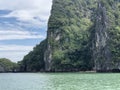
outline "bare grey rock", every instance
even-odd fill
[[[96,19],[95,30],[95,40],[93,44],[93,57],[95,64],[95,65],[94,69],[98,71],[100,70],[101,71],[106,71],[111,69],[112,68],[112,64],[110,56],[111,54],[109,48],[108,49],[109,44],[108,42],[109,38],[108,31],[108,25],[109,27],[108,19],[106,11],[106,7],[100,2],[99,1],[98,6]]]

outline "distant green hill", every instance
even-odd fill
[[[4,58],[0,58],[0,72],[11,72],[16,71],[17,65],[17,64],[13,62],[8,59]]]

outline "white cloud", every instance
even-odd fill
[[[19,45],[0,45],[0,51],[28,51],[32,50],[33,46],[29,46]]]
[[[45,11],[51,8],[48,7],[51,5],[52,1],[53,0],[33,0],[35,1],[31,0],[16,0],[12,1],[8,0],[0,0],[0,9],[8,9],[9,8],[10,10],[14,10],[18,9],[16,10],[27,9],[39,9],[44,12]]]
[[[11,60],[16,62],[22,60],[23,59],[23,55],[24,57],[27,53],[28,54],[29,51],[33,50],[33,46],[29,46],[19,45],[2,45],[4,44],[0,45],[0,58],[7,58]]]
[[[0,30],[0,40],[10,40],[23,39],[39,39],[37,38],[42,39],[46,38],[45,37],[45,35],[36,34],[38,33],[36,32],[31,32],[23,30]]]
[[[34,16],[32,11],[32,14],[31,11],[23,10],[19,10],[17,11],[18,10],[14,11],[9,14],[3,17],[15,17],[19,19],[17,20],[23,20],[24,21],[28,20],[32,20]]]
[[[49,17],[51,8],[52,0],[33,0],[35,1],[31,0],[14,0],[13,4],[12,1],[8,0],[0,0],[0,9],[4,9],[11,10],[13,11],[7,15],[3,16],[4,17],[14,17],[18,20],[22,22],[26,22],[34,24],[37,24],[41,26],[46,25]]]
[[[43,15],[41,15],[43,14],[39,12],[41,11],[35,10],[17,10],[13,11],[9,14],[1,17],[8,17],[6,18],[10,17],[8,18],[13,17],[17,19],[17,20],[22,22],[25,23],[29,23],[35,25],[39,25],[39,27],[44,26],[46,25],[48,20],[49,14]]]
[[[50,13],[52,2],[52,0],[33,0],[35,1],[31,0],[14,0],[13,2],[9,0],[0,0],[0,9],[5,10],[11,10],[12,12],[8,14],[1,16],[0,15],[1,19],[3,17],[9,18],[7,17],[11,18],[13,17],[20,21],[21,22],[15,22],[16,24],[5,21],[7,23],[3,24],[12,27],[12,29],[19,29],[18,25],[19,26],[21,26],[23,28],[22,26],[29,27],[35,27],[42,28],[46,27],[47,30],[47,24]],[[8,34],[8,30],[7,32],[6,30],[7,27],[1,26],[5,30],[2,30],[6,32],[3,32],[3,34],[0,30],[0,40],[4,40],[17,39],[15,38],[20,39],[27,39],[36,38],[40,38],[44,39],[46,37],[42,35],[37,35],[37,34],[35,35],[31,33],[27,34],[25,33],[27,32],[24,32],[26,35],[19,36],[21,35],[17,33],[22,33],[18,31],[14,31],[15,34],[10,34],[11,33],[13,33],[13,31],[9,32],[10,33]],[[6,36],[5,34],[6,34],[7,34]]]

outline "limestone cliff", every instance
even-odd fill
[[[105,70],[109,70],[111,66],[110,63],[111,63],[110,59],[111,55],[110,57],[110,52],[108,46],[109,48],[109,42],[108,44],[109,36],[108,34],[109,26],[107,14],[107,10],[105,6],[102,2],[98,2],[98,8],[96,14],[95,33],[95,40],[93,44],[94,46],[92,47],[94,47],[93,51],[93,55],[95,56],[93,56],[95,63],[95,69],[98,70],[103,70],[101,71]]]
[[[36,62],[42,62],[42,66],[40,66],[40,67],[46,71],[77,71],[81,70],[85,71],[86,70],[107,71],[111,71],[115,69],[120,69],[120,17],[120,1],[118,0],[53,0],[52,10],[51,11],[51,15],[49,19],[48,26],[47,36],[46,40],[36,47],[37,53],[37,55],[35,50],[30,55],[26,56],[29,57],[22,61],[26,61],[25,62],[29,61],[29,64],[26,64],[30,67],[32,67],[34,60],[40,60]],[[40,70],[41,69],[37,66],[38,70]],[[35,59],[33,59],[37,57],[39,58]],[[34,58],[32,57],[30,56],[34,56]]]
[[[53,0],[53,5],[50,18],[48,24],[47,44],[47,51],[46,49],[45,54],[46,70],[48,71],[52,70],[59,71],[66,71],[70,69],[72,70],[83,69],[81,68],[85,69],[84,66],[85,65],[86,65],[87,60],[85,63],[83,60],[84,59],[85,61],[85,57],[88,56],[90,57],[89,52],[86,52],[86,56],[81,54],[82,53],[84,53],[84,50],[89,51],[89,49],[87,48],[89,45],[90,30],[88,30],[92,27],[93,23],[93,19],[92,17],[94,13],[97,2],[96,4],[95,0],[74,0]],[[82,55],[80,56],[76,56],[76,58],[73,56],[71,56],[77,53]],[[89,57],[88,60],[91,64],[91,60]],[[91,67],[93,65],[87,65]],[[75,64],[79,63],[78,66]],[[83,66],[82,63],[84,63],[85,64]],[[77,59],[79,60],[74,60]]]
[[[95,40],[93,44],[94,49],[93,50],[93,56],[95,64],[95,70],[100,71],[112,71],[114,69],[119,69],[119,67],[116,67],[115,63],[116,59],[118,61],[117,64],[119,61],[119,59],[112,58],[115,57],[119,57],[115,55],[113,50],[114,50],[116,51],[115,52],[117,51],[116,55],[117,54],[119,54],[118,51],[116,50],[115,49],[114,44],[116,46],[119,41],[119,39],[115,41],[114,42],[115,38],[113,40],[113,38],[115,34],[115,32],[119,33],[119,30],[114,29],[120,24],[116,24],[120,21],[116,20],[119,18],[118,12],[119,13],[118,9],[120,8],[118,7],[120,3],[119,0],[110,0],[112,1],[108,0],[104,1],[103,0],[99,0],[98,3],[98,5],[96,13],[95,30]],[[120,38],[119,34],[116,38]],[[117,18],[116,16],[117,13]]]

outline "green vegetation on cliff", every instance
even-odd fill
[[[96,5],[95,1],[88,0],[82,1],[84,0],[74,0],[76,1],[70,0],[61,0],[63,1],[57,0],[53,0],[53,5],[51,13],[52,13],[49,20],[48,29],[48,33],[47,40],[48,40],[47,44],[48,46],[46,52],[48,52],[50,53],[44,56],[46,57],[50,57],[51,54],[51,58],[46,58],[48,59],[44,61],[50,60],[48,61],[52,63],[50,64],[46,64],[47,68],[46,68],[49,72],[49,70],[58,71],[66,71],[83,70],[91,70],[93,66],[93,62],[91,60],[91,52],[89,47],[91,46],[90,39],[92,30],[89,29],[93,27],[93,21],[94,21],[91,17],[93,16],[95,9],[96,6],[97,8],[97,3]],[[87,57],[89,58],[86,58]]]
[[[52,10],[51,11],[51,15],[49,19],[48,26],[47,36],[46,40],[45,40],[35,47],[34,50],[24,57],[23,61],[21,61],[20,66],[21,66],[21,70],[26,71],[43,71],[41,70],[50,71],[69,71],[90,70],[107,71],[115,69],[119,69],[120,65],[120,1],[118,0],[53,0]]]
[[[29,52],[29,54],[25,56],[23,61],[22,62],[18,62],[18,63],[20,67],[20,71],[40,71],[44,70],[45,65],[44,61],[44,57],[45,45],[46,40],[42,41],[39,45],[35,45],[37,46],[32,50],[34,51]]]

